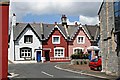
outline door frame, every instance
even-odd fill
[[[45,61],[50,61],[50,50],[49,50],[45,50],[44,53],[45,57]],[[48,52],[49,57],[49,60],[46,59],[46,52],[48,51],[49,53]]]

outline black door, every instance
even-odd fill
[[[46,61],[50,61],[49,52],[50,51],[45,51],[45,57]]]

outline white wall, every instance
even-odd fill
[[[31,29],[32,28],[27,28],[22,34],[17,41],[18,41],[18,42],[17,46],[15,43],[15,60],[24,60],[24,58],[20,58],[20,48],[25,47],[33,48],[32,49],[32,60],[35,56],[35,61],[36,59],[36,54],[35,49],[39,49],[39,46],[42,50],[42,44],[39,40],[38,38]],[[29,43],[24,43],[24,35],[33,35],[33,43],[27,44]],[[42,56],[42,53],[41,54]]]

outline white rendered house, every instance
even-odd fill
[[[16,23],[16,17],[17,16],[13,15],[12,24],[10,32],[10,44],[9,42],[10,46],[9,48],[8,59],[11,61],[38,61],[38,62],[42,60],[42,47],[41,36],[42,30],[40,29],[42,29],[40,25],[42,24],[31,23],[33,24],[25,23]]]

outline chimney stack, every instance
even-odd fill
[[[67,27],[67,19],[66,15],[62,15],[61,19],[62,23],[62,26],[66,25]]]
[[[16,17],[15,13],[13,13],[12,20],[12,26],[16,26]]]
[[[57,22],[55,22],[54,25],[57,25]]]
[[[76,21],[75,24],[76,28],[78,25],[78,23]]]

